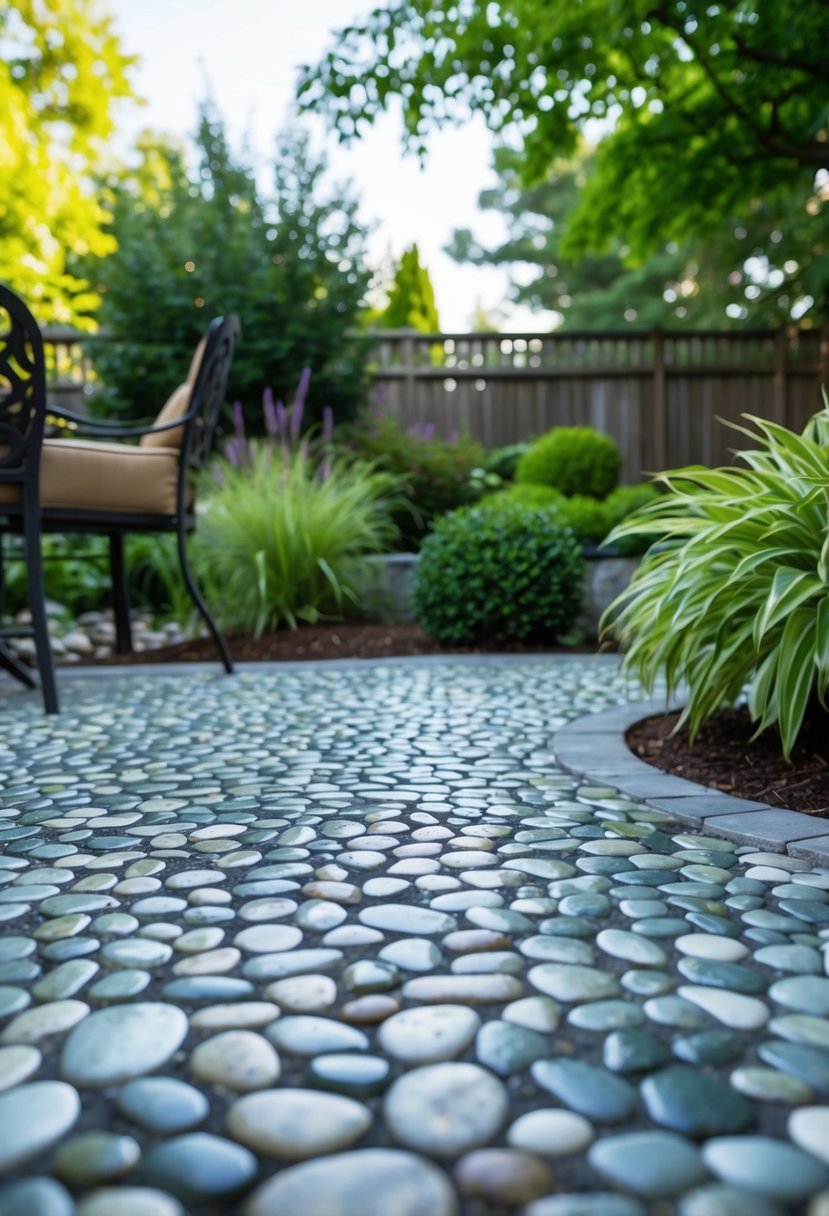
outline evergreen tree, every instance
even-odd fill
[[[378,328],[401,329],[412,329],[426,333],[440,333],[440,324],[435,300],[435,296],[428,269],[421,265],[417,245],[413,244],[402,256],[389,293],[389,301],[384,311],[373,322]]]
[[[357,220],[355,201],[342,189],[323,197],[324,163],[310,156],[305,139],[290,134],[279,141],[274,168],[274,193],[261,195],[251,167],[231,153],[221,119],[208,104],[202,110],[196,142],[199,159],[197,170],[189,170],[182,150],[149,138],[140,143],[141,166],[113,184],[111,230],[119,249],[97,267],[102,303],[98,317],[114,341],[97,346],[96,370],[108,388],[101,405],[137,416],[152,414],[185,373],[195,345],[213,316],[233,312],[241,319],[241,336],[231,373],[229,395],[242,401],[251,431],[261,430],[263,389],[289,400],[306,366],[311,371],[307,423],[319,418],[328,404],[339,420],[352,416],[363,399],[365,340],[354,336],[370,275],[365,266],[365,232]]]

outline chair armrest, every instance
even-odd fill
[[[191,410],[180,417],[167,423],[158,424],[152,423],[144,425],[125,425],[117,423],[98,422],[86,416],[77,414],[62,407],[54,407],[49,406],[46,413],[74,423],[78,432],[117,439],[139,437],[144,435],[174,430],[189,422],[193,415]]]

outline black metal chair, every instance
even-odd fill
[[[4,643],[10,637],[33,636],[46,713],[58,713],[53,660],[48,633],[40,538],[40,458],[46,411],[45,361],[40,331],[26,304],[0,283],[0,546],[4,528],[13,522],[15,532],[22,532],[27,573],[28,602],[32,623],[30,627],[12,626],[0,629],[0,666],[28,687],[36,687],[33,676]],[[3,569],[0,549],[0,609],[3,601]]]
[[[234,671],[229,649],[193,578],[186,551],[186,535],[195,528],[194,476],[207,462],[224,400],[228,376],[239,328],[236,317],[214,318],[196,351],[186,380],[175,389],[151,426],[128,426],[99,422],[61,408],[48,409],[76,426],[75,435],[89,435],[94,438],[42,439],[38,489],[30,491],[31,463],[22,477],[16,501],[0,506],[18,532],[29,515],[26,506],[39,493],[41,532],[100,534],[108,537],[118,652],[130,652],[132,643],[123,538],[129,532],[175,532],[180,564],[186,588],[216,643],[225,671]],[[54,694],[47,704],[47,712],[57,712]],[[39,600],[43,604],[42,577],[40,573]],[[139,444],[122,442],[137,437]]]

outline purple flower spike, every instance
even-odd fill
[[[244,440],[245,436],[245,431],[243,409],[240,401],[236,400],[233,404],[232,409],[233,424],[236,435],[240,440]]]
[[[326,405],[323,411],[323,419],[321,437],[323,443],[328,443],[333,439],[334,431],[334,419],[332,407]]]
[[[278,418],[274,402],[273,394],[271,388],[265,388],[263,395],[263,410],[266,433],[269,439],[275,440],[279,433],[279,429]]]
[[[296,391],[294,405],[304,406],[310,384],[311,372],[310,367],[306,366],[302,370]]]
[[[287,430],[288,416],[288,412],[286,407],[283,402],[280,400],[276,402],[275,409],[276,423],[278,428],[277,433],[283,439]]]

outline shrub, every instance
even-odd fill
[[[604,501],[603,506],[606,512],[608,533],[618,526],[623,520],[635,512],[657,500],[660,493],[658,487],[652,483],[617,487]],[[627,556],[644,554],[650,545],[658,536],[658,531],[647,534],[635,533],[627,536],[617,535],[612,544],[607,544],[602,547],[611,555]]]
[[[552,511],[560,523],[568,525],[582,544],[598,544],[606,535],[609,529],[608,518],[604,503],[583,495],[575,495],[569,498],[549,486],[533,483],[515,483],[503,491],[486,497],[481,502],[481,506],[498,508],[504,501],[519,505],[526,510],[545,510]]]
[[[437,516],[475,501],[479,492],[471,480],[472,471],[484,464],[484,448],[466,435],[450,440],[435,437],[430,425],[405,431],[394,418],[377,418],[355,436],[356,447],[361,454],[401,480],[408,503],[402,502],[395,513],[395,522],[400,532],[404,548],[417,549],[422,538]]]
[[[567,501],[566,497],[552,487],[539,484],[527,483],[514,483],[498,494],[489,496],[483,501],[489,504],[498,504],[506,500],[519,504],[529,509],[553,509],[561,511]]]
[[[301,133],[279,137],[267,189],[246,154],[235,155],[213,103],[203,103],[192,156],[149,136],[139,141],[139,168],[125,171],[108,201],[112,211],[111,230],[118,248],[106,258],[88,259],[88,276],[102,294],[96,319],[111,339],[90,345],[102,391],[89,402],[101,415],[137,418],[154,414],[186,371],[195,347],[213,316],[234,313],[240,318],[241,333],[230,372],[228,396],[255,402],[266,384],[294,384],[304,365],[314,369],[306,417],[319,421],[324,405],[330,405],[340,419],[353,418],[365,402],[369,342],[360,329],[363,300],[372,275],[367,268],[367,234],[357,215],[357,201],[350,190],[328,182],[324,158],[316,156]],[[262,417],[251,413],[249,429],[261,435]]]
[[[589,427],[558,427],[539,438],[519,460],[516,472],[516,481],[550,485],[567,495],[584,494],[600,499],[605,497],[616,487],[620,466],[620,456],[615,442],[608,436]]]
[[[605,537],[610,529],[605,502],[585,495],[577,494],[565,499],[561,508],[561,517],[573,530],[579,540],[584,544],[598,545]]]
[[[193,542],[194,564],[227,626],[243,628],[257,635],[284,623],[295,629],[299,620],[313,622],[327,615],[340,615],[356,602],[364,556],[390,549],[396,536],[391,514],[397,498],[394,478],[368,465],[340,456],[321,472],[300,449],[287,457],[265,447],[254,448],[250,460],[238,468],[219,462],[220,480],[201,503],[199,526]]]
[[[499,506],[469,507],[440,518],[423,544],[414,582],[413,599],[416,617],[426,632],[446,644],[473,644],[481,642],[517,642],[553,640],[570,630],[581,607],[584,561],[579,544],[569,528],[560,525],[552,511],[526,508],[505,498]]]
[[[611,606],[603,622],[603,633],[615,632],[625,650],[624,667],[650,691],[663,674],[670,693],[686,682],[689,694],[681,719],[695,735],[702,721],[719,708],[734,704],[747,685],[749,712],[759,732],[774,724],[780,732],[784,755],[789,756],[810,704],[826,707],[829,668],[829,406],[811,420],[800,436],[769,421],[749,417],[757,430],[747,432],[760,446],[738,454],[748,467],[686,468],[662,475],[668,492],[614,531],[609,540],[659,531],[663,539],[649,550],[626,593]]]

